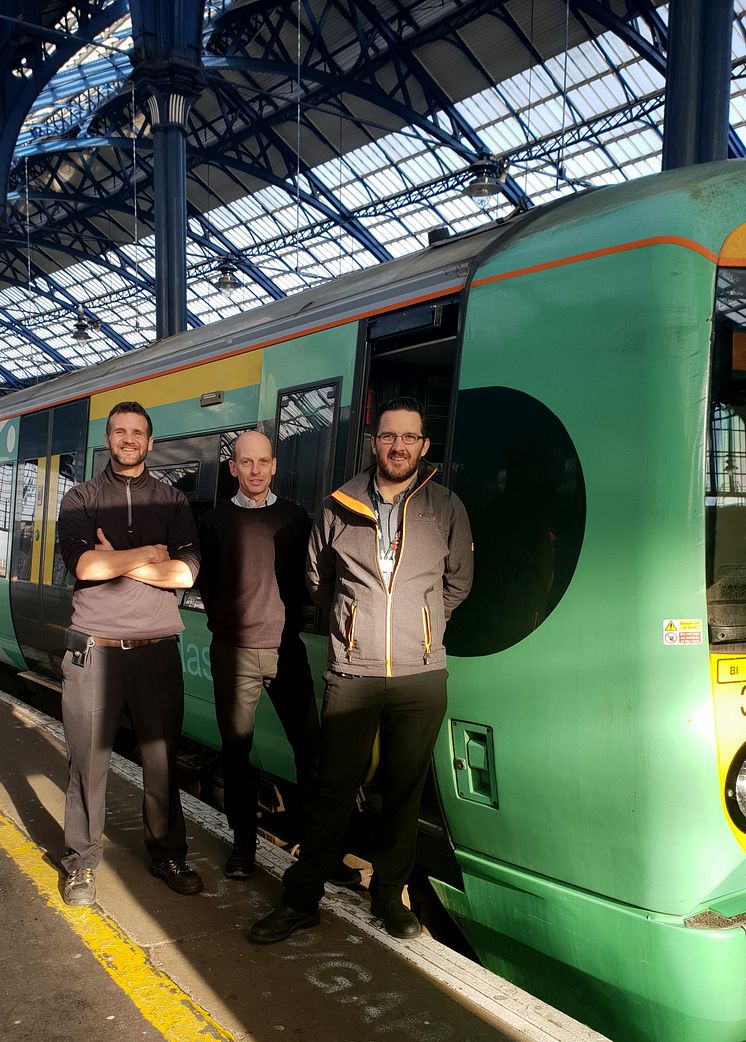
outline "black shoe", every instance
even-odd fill
[[[362,882],[362,875],[359,869],[347,865],[344,861],[340,861],[335,867],[328,881],[330,884],[346,887],[359,888]]]
[[[415,915],[400,901],[390,901],[378,902],[374,900],[371,904],[371,911],[373,916],[381,920],[387,932],[394,937],[401,939],[411,939],[421,934],[421,926]]]
[[[311,912],[299,911],[280,903],[264,918],[253,924],[247,935],[249,942],[257,944],[265,944],[277,942],[288,937],[297,930],[313,927],[320,922],[320,914],[318,908]]]
[[[256,849],[255,844],[252,846],[248,846],[241,844],[235,844],[226,862],[224,871],[227,878],[234,879],[247,879],[251,877],[253,873],[255,865],[255,853]]]
[[[150,870],[153,875],[163,880],[173,890],[182,895],[189,895],[201,892],[204,887],[201,877],[183,860],[172,859],[161,863],[151,865]]]

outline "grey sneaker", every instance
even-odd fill
[[[67,905],[76,906],[91,906],[95,901],[95,875],[93,869],[85,868],[78,868],[68,875],[64,885],[63,898]]]

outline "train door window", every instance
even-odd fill
[[[15,518],[15,545],[13,557],[14,564],[13,577],[21,581],[38,581],[38,554],[41,525],[41,513],[43,505],[43,479],[40,472],[44,469],[45,460],[29,459],[22,462],[19,466],[19,478],[17,486]],[[34,550],[38,552],[34,562]]]
[[[277,435],[275,453],[277,460],[277,473],[272,486],[277,494],[299,503],[313,519],[317,513],[323,499],[330,491],[338,417],[339,385],[338,380],[321,384],[284,390],[279,393],[276,426]]]
[[[44,554],[43,583],[48,586],[73,588],[74,577],[69,575],[62,559],[57,528],[61,502],[66,492],[83,480],[87,411],[86,405],[79,402],[74,402],[55,409],[52,416],[52,427],[48,475],[47,508],[45,524],[46,533]]]
[[[12,499],[12,486],[14,465],[10,463],[0,465],[0,578],[6,578],[8,573],[8,564]]]
[[[56,586],[74,586],[74,577],[68,574],[66,567],[62,559],[57,527],[62,499],[67,491],[82,480],[81,469],[82,460],[76,459],[76,453],[62,453],[52,459],[52,471],[50,481],[49,501],[51,514],[49,523],[55,525],[55,531],[52,556],[51,585]]]
[[[399,397],[413,397],[423,405],[430,444],[427,458],[444,475],[448,466],[448,440],[457,346],[458,300],[450,299],[433,304],[428,303],[377,317],[368,324],[367,337],[370,362],[367,383],[364,394],[362,431],[354,471],[373,464],[369,436],[375,433],[378,416],[386,402]]]
[[[49,427],[49,411],[24,416],[19,429],[18,467],[11,574],[13,579],[23,582],[38,582],[39,576],[44,494]]]

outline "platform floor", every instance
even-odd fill
[[[64,1039],[196,1042],[243,1040],[254,1042],[376,1042],[604,1042],[604,1038],[425,936],[405,943],[391,939],[371,917],[367,897],[334,887],[322,904],[322,924],[275,945],[256,948],[244,939],[248,925],[275,905],[280,893],[278,878],[291,859],[284,851],[262,840],[257,871],[251,881],[231,882],[221,874],[231,836],[222,815],[184,793],[192,863],[205,879],[203,894],[181,898],[149,874],[142,840],[140,771],[115,754],[110,775],[104,861],[97,873],[97,904],[91,909],[67,908],[61,899],[61,876],[55,864],[61,853],[66,759],[60,724],[0,692],[0,1037],[5,1042],[53,1042]]]

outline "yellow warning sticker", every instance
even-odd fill
[[[663,624],[663,643],[668,646],[683,645],[701,645],[703,641],[703,624],[701,619],[664,619]]]

